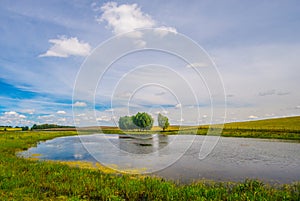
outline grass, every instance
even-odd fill
[[[4,131],[6,128],[6,131],[22,131],[22,128],[16,128],[4,127],[0,127],[0,131]]]
[[[228,123],[224,124],[224,127],[222,131],[221,136],[226,137],[241,137],[258,138],[279,139],[292,140],[296,140],[300,141],[300,115],[295,117],[291,117],[281,118],[262,120],[242,122]],[[208,131],[209,127],[208,125],[198,126],[178,126],[172,125],[164,132],[161,131],[161,128],[157,127],[153,127],[151,131],[129,131],[130,134],[149,134],[159,133],[168,135],[179,134],[191,134],[206,135]],[[124,133],[116,127],[111,127],[105,128],[105,127],[101,129],[105,133],[115,133],[119,134]],[[212,125],[211,127],[216,130],[218,129],[219,125]]]
[[[296,183],[283,185],[271,185],[265,184],[257,180],[246,180],[240,183],[203,181],[187,185],[180,185],[163,179],[144,176],[123,175],[119,174],[112,174],[99,170],[99,169],[73,167],[66,164],[32,160],[28,160],[16,157],[16,152],[23,150],[36,145],[40,141],[62,136],[73,135],[77,133],[73,131],[60,131],[44,132],[40,131],[32,132],[0,131],[0,200],[300,200],[300,183]]]
[[[270,119],[253,121],[226,123],[222,131],[221,136],[226,137],[239,137],[258,138],[279,139],[292,140],[296,140],[300,141],[300,115],[295,117],[278,118]],[[81,134],[85,134],[89,133],[102,132],[108,134],[124,134],[128,133],[133,134],[154,134],[158,133],[168,135],[185,134],[189,134],[206,135],[209,127],[208,125],[194,126],[185,126],[171,125],[167,130],[163,132],[161,128],[155,125],[150,131],[123,131],[116,127],[110,127],[106,126],[102,127],[100,131],[99,127],[93,127],[79,128]],[[75,128],[62,129],[46,129],[49,131],[76,131]],[[216,131],[219,129],[220,125],[211,125],[211,129],[212,128]],[[219,131],[215,133],[219,136]]]

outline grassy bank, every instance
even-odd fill
[[[291,117],[271,119],[262,120],[254,121],[240,122],[228,123],[224,124],[224,127],[222,131],[221,136],[226,137],[239,137],[260,138],[277,139],[296,140],[300,140],[300,116],[295,117]],[[128,133],[133,134],[150,134],[159,133],[168,135],[183,134],[191,134],[206,135],[209,127],[208,125],[198,126],[175,126],[171,126],[164,132],[161,131],[161,128],[157,127],[153,127],[151,131],[128,131]],[[102,127],[101,131],[108,134],[124,134],[119,128],[115,127]],[[92,131],[99,131],[99,128],[95,127],[91,128],[80,129],[83,133],[89,130]],[[215,125],[211,126],[215,128]]]
[[[296,140],[300,141],[300,115],[295,117],[291,117],[270,119],[253,121],[226,123],[222,131],[221,136],[226,137],[239,137],[258,138],[277,139]],[[194,126],[183,126],[171,125],[167,130],[163,132],[161,128],[155,125],[150,131],[139,131],[137,130],[123,131],[116,127],[102,126],[104,127],[93,127],[79,128],[80,134],[85,134],[98,132],[102,132],[108,134],[154,134],[158,133],[168,135],[185,134],[189,134],[206,135],[209,127],[208,125]],[[45,129],[48,131],[76,131],[76,128],[58,128],[56,129]],[[212,127],[219,127],[219,125],[212,125]]]
[[[60,136],[73,135],[77,132],[70,131],[62,132],[55,131],[49,132],[2,132],[0,134],[0,199],[3,200],[300,200],[300,183],[286,185],[270,186],[259,181],[255,180],[247,180],[242,183],[229,183],[200,182],[188,185],[180,185],[157,178],[143,177],[128,175],[120,175],[104,173],[98,170],[90,169],[82,169],[58,163],[33,161],[16,157],[15,152],[26,149],[35,145],[38,141],[45,140]]]

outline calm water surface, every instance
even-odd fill
[[[300,143],[288,141],[258,139],[221,137],[218,143],[211,153],[203,160],[199,160],[199,152],[205,136],[184,135],[168,136],[158,135],[146,136],[134,138],[127,138],[127,136],[95,134],[93,135],[62,137],[42,142],[26,151],[19,154],[24,157],[29,157],[39,154],[38,158],[48,160],[67,160],[74,161],[78,160],[95,162],[98,161],[105,165],[116,164],[120,169],[133,168],[144,168],[153,174],[169,179],[177,180],[181,182],[188,182],[203,178],[221,181],[239,181],[249,178],[256,178],[270,182],[288,183],[300,180]]]

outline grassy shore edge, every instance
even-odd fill
[[[65,136],[77,134],[73,132],[0,132],[0,194],[1,200],[258,200],[299,200],[300,184],[296,183],[287,185],[282,185],[272,186],[257,180],[247,180],[241,183],[200,181],[196,183],[188,185],[178,185],[172,182],[157,178],[128,175],[120,175],[104,173],[98,170],[88,169],[82,169],[75,167],[70,167],[64,164],[26,160],[26,159],[16,157],[15,152],[27,149],[32,146],[34,146],[40,141]]]

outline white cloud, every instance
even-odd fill
[[[18,112],[12,111],[7,111],[9,112],[4,112],[2,116],[0,116],[0,125],[27,125],[31,123],[30,121],[26,120],[27,117],[25,115],[17,113]]]
[[[26,113],[31,115],[34,114],[35,110],[36,109],[25,109],[20,112]]]
[[[8,118],[13,119],[17,118],[22,119],[26,118],[26,116],[18,113],[14,111],[10,111],[8,112],[4,112],[4,118]]]
[[[74,103],[73,106],[76,107],[85,107],[88,105],[84,102],[82,102],[78,101]]]
[[[51,119],[56,116],[52,115],[54,114],[52,114],[48,115],[38,116],[38,119],[42,120],[47,119]]]
[[[19,114],[17,112],[13,111],[8,111],[10,112],[5,112],[4,115],[13,116],[17,116]]]
[[[295,107],[297,108],[295,109],[300,109],[300,105],[299,105]]]
[[[92,47],[88,44],[78,40],[77,37],[72,37],[68,38],[64,36],[61,36],[57,39],[50,39],[49,42],[53,44],[46,53],[39,55],[39,57],[64,57],[64,58],[68,57],[72,55],[77,56],[87,56],[90,52]]]
[[[182,107],[183,106],[179,103],[180,104],[176,104],[175,107],[177,109]]]
[[[159,115],[157,114],[164,114],[165,115],[169,113],[168,111],[164,110],[160,111],[156,111],[155,114]]]
[[[132,31],[137,29],[146,28],[150,28],[154,26],[156,24],[154,20],[149,15],[142,12],[140,8],[137,4],[125,4],[119,5],[115,2],[109,2],[102,5],[101,10],[103,13],[101,17],[96,20],[99,22],[106,21],[108,24],[108,28],[111,28],[114,34],[118,34]]]
[[[107,116],[102,116],[95,119],[98,121],[103,121],[108,122],[112,120],[112,118]]]
[[[19,115],[19,118],[23,119],[27,117],[24,115]]]
[[[139,48],[143,48],[146,47],[146,42],[142,40],[135,40],[134,42],[135,46]]]
[[[254,119],[258,118],[258,117],[254,115],[251,115],[247,117],[250,119]]]
[[[66,114],[66,112],[62,110],[60,110],[55,113],[59,114]]]
[[[170,33],[177,34],[177,30],[175,28],[171,27],[162,26],[160,27],[156,29],[155,29],[154,33],[161,37],[165,37],[164,36]]]
[[[152,18],[149,14],[142,12],[140,7],[136,4],[123,4],[119,5],[115,2],[110,2],[103,4],[100,10],[103,12],[100,18],[95,19],[100,23],[106,20],[107,24],[107,28],[110,28],[115,35],[129,32],[140,29],[147,28],[152,28],[156,27],[155,33],[159,36],[163,37],[169,33],[177,33],[177,30],[175,28],[167,26],[157,26],[158,23],[154,20]],[[142,32],[137,31],[133,33],[128,33],[127,36],[131,38],[142,38]],[[144,41],[140,40],[136,42],[139,47],[143,47],[146,45]],[[97,11],[100,9],[95,9],[93,10]]]

